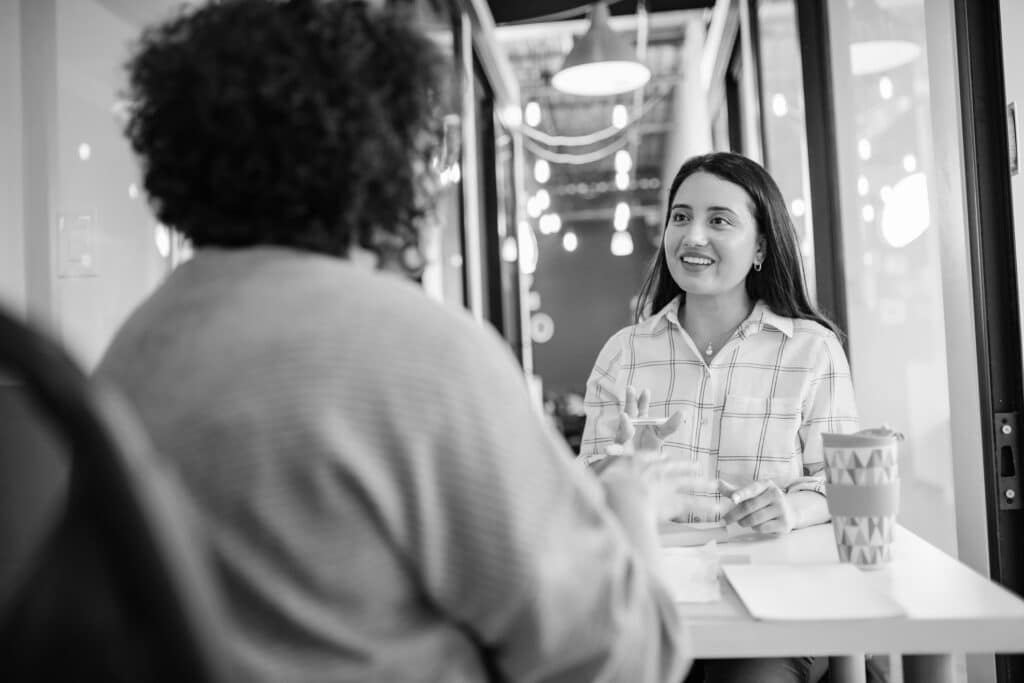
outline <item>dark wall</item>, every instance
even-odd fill
[[[612,231],[611,221],[566,225],[561,233],[552,236],[538,235],[539,257],[532,289],[541,295],[540,311],[549,314],[554,322],[554,335],[546,344],[533,343],[534,371],[543,378],[544,393],[573,391],[583,395],[586,382],[600,349],[612,334],[632,322],[630,303],[639,290],[648,264],[656,250],[649,239],[643,219],[634,219],[629,226],[635,249],[630,256],[613,256],[610,251]],[[574,230],[580,240],[575,252],[566,252],[561,246],[562,234],[568,229]]]

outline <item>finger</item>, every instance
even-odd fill
[[[640,392],[638,400],[637,415],[640,416],[645,416],[648,414],[648,410],[650,399],[650,393],[648,389],[644,388]]]
[[[682,415],[680,411],[675,411],[664,424],[655,427],[654,432],[659,439],[664,439],[676,431],[680,425],[682,420]]]
[[[774,506],[759,509],[737,520],[738,525],[746,527],[754,528],[780,518],[780,510]]]
[[[737,504],[726,513],[725,517],[727,522],[737,521],[746,517],[756,511],[772,504],[773,500],[771,496],[762,493],[762,494]]]
[[[630,442],[634,435],[635,430],[630,417],[626,412],[620,412],[617,429],[614,437],[617,444],[625,444]]]
[[[627,386],[626,393],[624,411],[628,417],[635,417],[638,415],[637,408],[637,396],[635,388],[631,386]]]
[[[750,484],[744,486],[731,494],[730,497],[735,504],[739,504],[745,501],[753,499],[762,494],[767,488],[766,484],[762,481],[755,481]]]
[[[724,480],[719,479],[717,480],[719,493],[726,497],[730,497],[739,490],[739,487]]]
[[[762,524],[750,527],[755,531],[759,533],[770,534],[779,534],[788,532],[789,530],[784,520],[780,518],[776,518]]]

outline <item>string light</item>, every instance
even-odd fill
[[[614,214],[613,224],[616,231],[624,231],[628,226],[630,215],[630,210],[628,204],[625,202],[619,202],[616,206]]]
[[[627,256],[632,253],[634,247],[632,237],[628,231],[615,231],[612,236],[610,248],[612,254],[616,256]]]
[[[615,153],[614,166],[617,173],[628,173],[632,168],[632,160],[631,156],[627,150],[622,149]]]
[[[530,126],[535,127],[541,122],[541,112],[540,105],[535,101],[531,101],[526,104],[524,115],[525,122]]]
[[[550,178],[551,172],[550,164],[544,159],[538,159],[534,166],[534,177],[537,182],[543,184],[547,182]]]
[[[573,252],[577,249],[578,243],[577,235],[572,231],[568,231],[563,235],[562,244],[563,248],[568,252]]]
[[[621,130],[628,125],[628,113],[626,108],[623,104],[618,104],[613,107],[612,114],[612,125],[616,128]]]

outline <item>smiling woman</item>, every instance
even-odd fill
[[[697,464],[702,478],[716,483],[692,494],[706,497],[707,502],[679,522],[735,522],[758,533],[780,534],[828,520],[824,490],[821,433],[856,431],[857,414],[847,361],[834,326],[812,306],[807,295],[795,231],[776,183],[760,165],[735,153],[718,153],[692,158],[680,168],[669,191],[670,202],[661,245],[640,294],[636,323],[619,331],[604,345],[588,382],[585,402],[586,420],[580,453],[589,461],[602,460],[607,448],[620,440],[615,428],[633,390],[647,390],[649,415],[670,416],[677,429],[663,436],[661,455]],[[742,680],[750,669],[732,671],[731,662],[719,662],[706,669],[710,681]],[[765,661],[757,671],[801,671],[810,658]]]

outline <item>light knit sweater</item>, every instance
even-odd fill
[[[678,625],[671,600],[639,559],[604,503],[601,488],[534,411],[516,363],[499,338],[464,314],[431,301],[418,289],[393,277],[362,270],[342,260],[282,248],[204,249],[171,276],[123,325],[97,370],[133,403],[162,456],[178,469],[212,539],[215,569],[236,629],[233,657],[241,681],[292,681],[678,681],[683,677]]]

